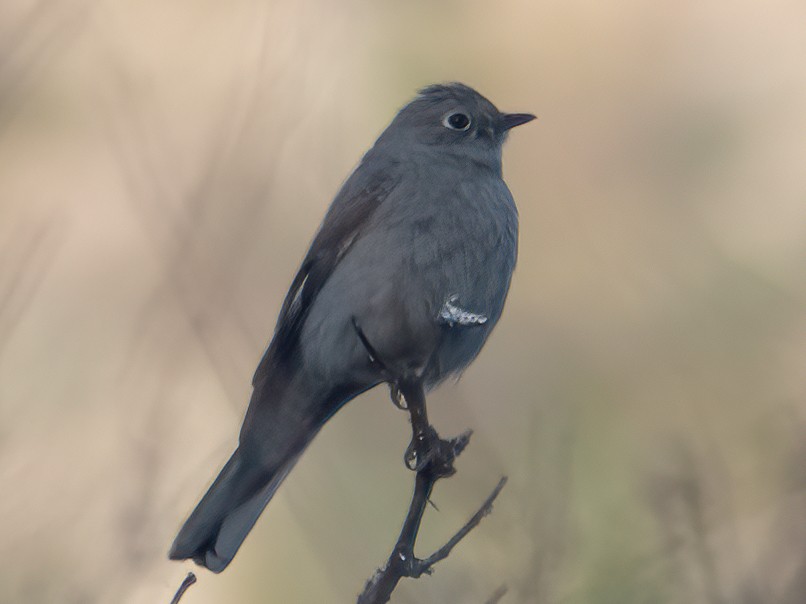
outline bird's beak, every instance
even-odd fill
[[[500,126],[503,131],[507,131],[514,127],[525,124],[537,118],[535,115],[526,113],[505,113],[500,116]]]

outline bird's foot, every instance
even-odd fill
[[[472,432],[468,431],[455,438],[448,440],[441,438],[430,424],[425,432],[415,435],[405,453],[404,460],[407,467],[412,471],[420,472],[430,464],[429,472],[438,477],[447,477],[456,473],[453,464],[454,460],[464,449],[469,441]]]
[[[404,461],[407,467],[411,470],[417,472],[421,470],[435,458],[438,454],[441,440],[435,430],[429,425],[427,430],[423,432],[414,434],[410,443],[404,455]]]
[[[482,325],[488,321],[488,317],[483,314],[470,312],[461,308],[458,304],[458,295],[452,295],[446,300],[437,317],[438,322],[446,324],[451,328],[455,325],[466,326],[475,326]]]

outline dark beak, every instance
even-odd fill
[[[526,113],[505,113],[500,115],[500,126],[503,131],[507,131],[514,127],[525,124],[537,118],[535,115]]]

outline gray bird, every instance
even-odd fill
[[[272,496],[319,430],[343,405],[361,393],[385,381],[394,387],[398,379],[417,379],[427,391],[447,377],[462,371],[477,355],[501,315],[517,256],[518,216],[512,196],[502,178],[502,145],[510,129],[535,119],[532,114],[504,113],[470,87],[458,83],[428,86],[398,113],[338,192],[284,300],[271,341],[253,377],[253,391],[236,450],[177,535],[169,554],[171,559],[191,559],[216,573],[226,568]]]

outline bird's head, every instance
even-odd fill
[[[459,83],[432,85],[422,89],[417,97],[401,109],[379,140],[380,144],[391,147],[400,146],[399,151],[408,150],[415,151],[418,146],[425,146],[439,152],[443,151],[454,155],[465,156],[478,162],[500,164],[501,148],[509,129],[536,119],[534,115],[525,113],[502,113],[487,99],[470,87]]]

